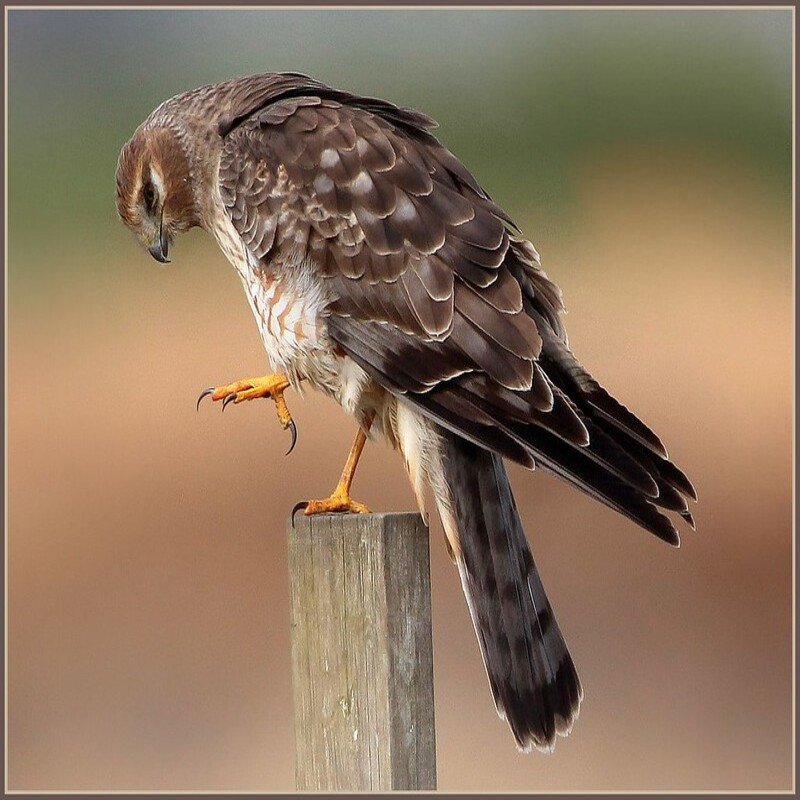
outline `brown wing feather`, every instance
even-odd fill
[[[264,261],[310,259],[324,278],[332,296],[328,325],[330,335],[380,383],[458,434],[531,467],[538,462],[666,540],[677,543],[677,532],[654,505],[671,509],[690,520],[684,496],[694,494],[684,475],[668,461],[657,437],[586,374],[568,350],[560,313],[563,309],[560,291],[543,273],[534,246],[514,233],[513,221],[487,195],[466,168],[428,132],[433,122],[422,114],[377,100],[361,98],[298,79],[294,86],[282,86],[266,100],[253,89],[250,114],[239,106],[224,128],[226,138],[220,165],[220,192],[229,215],[251,251]]]

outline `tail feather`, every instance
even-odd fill
[[[456,526],[460,552],[456,552],[456,559],[498,713],[506,719],[519,746],[526,751],[532,745],[541,750],[552,750],[556,735],[566,735],[577,717],[582,694],[581,684],[541,582],[526,539],[501,457],[450,433],[442,432],[444,480],[452,499],[452,525]]]

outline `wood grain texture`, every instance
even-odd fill
[[[298,516],[295,529],[288,525],[297,789],[367,791],[436,789],[429,555],[428,532],[419,514],[391,514]]]

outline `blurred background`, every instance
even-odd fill
[[[9,11],[8,16],[9,153],[8,374],[8,785],[13,790],[292,790],[294,781],[285,519],[295,500],[327,495],[338,475],[355,427],[327,399],[289,398],[301,434],[296,452],[284,460],[287,441],[268,404],[193,408],[200,389],[264,370],[264,354],[238,278],[207,235],[195,231],[178,241],[171,266],[158,267],[115,218],[114,173],[120,146],[156,104],[181,90],[247,73],[294,69],[340,87],[420,108],[441,122],[438,134],[531,238],[566,296],[571,345],[588,368],[659,433],[698,488],[697,534],[687,529],[677,551],[545,474],[512,470],[516,493],[539,567],[586,689],[579,722],[552,755],[521,755],[495,713],[457,574],[446,554],[438,521],[431,534],[439,787],[446,790],[746,790],[790,788],[792,767],[791,484],[792,398],[791,129],[791,11],[582,11],[540,10]],[[368,448],[355,484],[355,496],[377,510],[410,509],[413,501],[398,456],[375,444]]]

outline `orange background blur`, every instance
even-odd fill
[[[698,488],[697,534],[684,527],[682,549],[672,550],[629,522],[545,474],[512,469],[515,491],[542,576],[586,690],[579,721],[553,755],[520,755],[494,709],[465,603],[436,522],[431,541],[439,788],[445,790],[671,790],[788,789],[791,784],[792,626],[792,280],[789,182],[791,18],[788,13],[466,12],[326,12],[180,12],[11,12],[8,460],[9,789],[293,790],[294,782],[285,520],[295,500],[320,496],[332,489],[355,428],[333,404],[316,396],[288,397],[300,432],[296,451],[284,459],[287,441],[267,403],[193,408],[200,389],[263,370],[264,356],[238,278],[207,236],[195,231],[178,242],[169,268],[157,267],[113,218],[113,175],[117,151],[134,127],[165,96],[200,83],[264,69],[300,69],[337,85],[422,108],[441,122],[440,134],[537,245],[547,271],[565,290],[571,347],[595,376],[657,431]],[[398,457],[379,444],[368,447],[355,484],[356,497],[377,510],[408,509],[414,504]],[[676,123],[652,125],[667,103]],[[194,52],[198,41],[208,43],[205,61]]]

